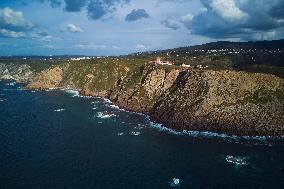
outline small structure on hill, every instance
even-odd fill
[[[181,66],[186,68],[190,68],[191,66],[192,65],[186,64],[183,63]]]
[[[209,67],[210,66],[197,65],[196,67],[200,69],[204,69]]]
[[[159,56],[156,60],[157,61],[150,61],[150,63],[152,63],[162,65],[173,65],[173,63],[169,61],[162,61]]]

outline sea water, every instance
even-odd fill
[[[230,136],[203,132],[203,133],[187,131],[176,132],[150,120],[147,116],[123,110],[104,99],[82,97],[75,91],[54,90],[42,91],[34,91],[24,90],[22,85],[8,81],[0,83],[0,189],[25,189],[42,188],[61,189],[65,188],[76,189],[82,188],[86,189],[117,188],[127,189],[192,188],[196,189],[211,188],[240,188],[275,189],[284,187],[284,143],[282,138],[277,139],[260,137],[255,138]]]

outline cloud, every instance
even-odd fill
[[[27,35],[23,32],[18,32],[5,29],[0,29],[0,36],[4,37],[15,38],[21,38],[26,36]]]
[[[61,0],[37,0],[40,2],[45,3],[43,2],[48,2],[52,8],[56,8],[61,6],[62,3]]]
[[[88,17],[92,20],[98,20],[111,13],[115,11],[117,6],[120,5],[122,5],[126,3],[129,3],[130,0],[64,0],[65,4],[65,6],[64,10],[68,12],[79,12],[84,8],[86,8]]]
[[[207,1],[209,0],[204,0],[202,1],[206,4],[205,5],[212,7],[210,8],[225,20],[228,21],[237,21],[247,19],[248,15],[249,14],[245,13],[238,7],[237,6],[234,0],[215,0]]]
[[[181,21],[184,23],[191,22],[194,16],[192,14],[189,14],[185,15],[181,17]]]
[[[171,18],[168,19],[163,21],[162,20],[161,24],[168,28],[170,28],[174,30],[176,30],[180,28],[179,22]]]
[[[74,45],[75,48],[84,49],[104,49],[108,47],[105,45],[99,45],[92,43],[80,43],[82,44],[78,44]]]
[[[54,38],[53,37],[49,35],[47,30],[45,30],[35,27],[34,24],[25,18],[22,12],[13,10],[13,9],[7,7],[7,8],[0,9],[0,37],[11,38],[19,38],[34,39],[44,41],[49,41]]]
[[[27,32],[32,30],[34,26],[32,23],[25,18],[22,12],[18,11],[14,11],[14,10],[7,7],[7,8],[0,9],[0,36],[5,37],[17,38],[21,37],[25,37],[27,36]]]
[[[148,18],[150,17],[148,13],[147,13],[145,9],[134,9],[126,16],[125,21],[129,22],[136,21],[143,18]]]
[[[277,30],[281,30],[284,26],[284,4],[282,0],[261,1],[249,0],[201,0],[201,2],[204,7],[204,11],[203,11],[189,19],[185,19],[186,15],[181,21],[185,27],[189,29],[193,34],[197,34],[213,38],[239,38],[243,39],[266,38],[277,37]]]
[[[143,44],[137,44],[136,47],[136,49],[143,50],[145,50],[149,48],[151,46],[147,46]]]
[[[30,30],[33,26],[33,24],[25,18],[24,17],[23,13],[19,11],[15,11],[7,7],[8,8],[1,9],[0,7],[0,27],[6,29],[16,31]]]
[[[88,0],[64,0],[65,4],[65,10],[68,12],[77,12],[81,11],[82,8],[86,5],[87,1]]]
[[[66,26],[66,30],[72,33],[76,33],[83,32],[83,31],[80,27],[76,26],[73,24],[69,24]]]

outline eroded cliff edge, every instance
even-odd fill
[[[237,135],[279,136],[284,134],[284,80],[273,75],[232,71],[196,70],[185,69],[178,67],[161,66],[152,64],[139,64],[139,66],[132,64],[101,63],[97,64],[77,62],[71,62],[60,65],[54,66],[41,72],[35,76],[30,78],[28,86],[26,86],[30,89],[62,88],[79,90],[84,95],[104,97],[108,98],[117,105],[126,109],[133,111],[146,113],[155,120],[175,130],[208,131]]]

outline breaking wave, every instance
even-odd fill
[[[149,124],[151,128],[158,129],[159,131],[166,132],[172,134],[184,136],[190,136],[196,138],[220,139],[226,142],[228,142],[244,144],[263,145],[270,146],[277,144],[283,145],[284,136],[279,137],[265,136],[240,136],[230,135],[219,133],[210,132],[202,131],[190,131],[186,130],[180,131],[176,131],[172,129],[166,127],[162,124],[154,122],[155,121],[150,120],[149,116],[147,116],[148,118]]]
[[[249,164],[248,161],[249,158],[247,157],[242,157],[238,156],[228,155],[229,156],[225,156],[227,157],[225,158],[227,162],[233,164],[237,166],[244,166]]]
[[[53,111],[57,112],[61,112],[67,110],[65,109],[56,109]]]
[[[108,119],[109,118],[116,117],[116,115],[111,113],[103,112],[98,112],[96,115],[96,117],[103,119]]]

